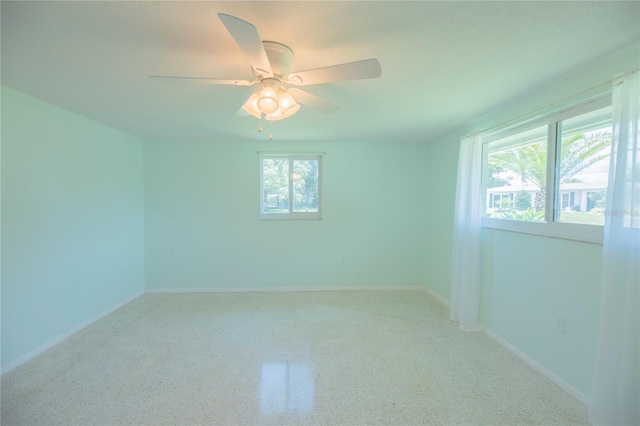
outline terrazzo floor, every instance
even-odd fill
[[[146,294],[2,377],[1,384],[1,425],[180,424],[328,424],[439,424],[490,425],[541,424],[547,425],[588,424],[584,406],[483,334],[461,332],[448,318],[448,309],[422,291],[385,291],[165,294]]]

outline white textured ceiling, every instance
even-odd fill
[[[255,24],[263,39],[278,41],[291,47],[296,55],[290,71],[298,71],[373,57],[378,58],[382,66],[382,78],[309,86],[304,89],[340,105],[342,109],[328,116],[304,106],[295,116],[272,124],[276,140],[309,141],[425,141],[449,128],[473,118],[524,93],[578,69],[598,57],[640,39],[640,2],[132,2],[1,2],[2,84],[145,139],[201,139],[227,141],[265,139],[257,130],[257,118],[232,116],[253,90],[247,87],[205,85],[192,82],[149,80],[148,75],[180,75],[251,80],[250,66],[216,14],[222,11]]]

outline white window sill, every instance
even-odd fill
[[[266,220],[321,220],[322,218],[320,212],[295,212],[293,213],[262,213],[259,219]]]
[[[482,217],[482,228],[496,229],[505,231],[521,233],[582,242],[597,244],[603,244],[604,228],[603,226],[566,223],[560,223],[532,222]]]

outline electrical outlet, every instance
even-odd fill
[[[560,333],[564,334],[566,330],[566,318],[564,317],[557,317],[556,320],[556,330]]]

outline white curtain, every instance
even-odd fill
[[[589,410],[589,420],[594,424],[640,425],[640,314],[640,141],[640,73],[636,70],[615,81],[613,91],[613,135],[606,212],[601,283],[601,313],[599,343]]]
[[[480,292],[481,258],[480,236],[481,224],[481,195],[482,143],[481,134],[475,134],[461,139],[458,165],[456,199],[455,206],[451,293],[451,320],[459,321],[461,330],[472,331],[479,331],[478,317]]]

